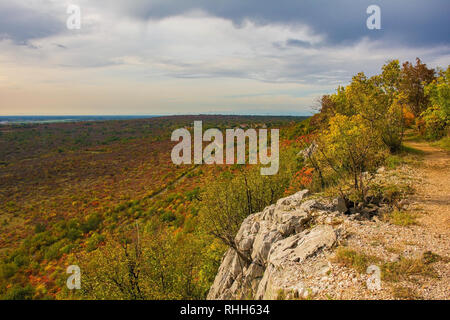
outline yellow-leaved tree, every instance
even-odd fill
[[[380,132],[370,125],[370,122],[364,119],[360,114],[349,116],[338,114],[329,120],[329,127],[319,136],[317,144],[318,156],[320,164],[327,176],[336,179],[336,182],[351,179],[356,200],[365,203],[366,200],[367,190],[365,175],[375,171],[383,161],[386,154],[386,146],[382,143]],[[347,197],[342,189],[341,190],[342,195]]]

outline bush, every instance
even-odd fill
[[[95,250],[98,246],[98,245],[104,241],[105,241],[105,237],[104,236],[97,233],[95,233],[87,240],[86,247],[86,248],[88,252]]]
[[[14,263],[4,263],[0,265],[0,278],[3,279],[7,279],[12,277],[13,276],[14,276],[18,269],[18,266]]]
[[[425,138],[429,140],[437,140],[443,137],[446,133],[446,129],[450,120],[444,115],[440,107],[435,106],[429,108],[422,114],[422,118],[424,122],[424,130]]]
[[[442,138],[447,134],[450,121],[450,65],[446,71],[440,70],[439,77],[435,79],[425,87],[425,93],[431,102],[431,106],[426,109],[421,115],[424,125],[424,133],[426,138],[430,140],[436,140]]]
[[[435,146],[441,148],[445,150],[450,151],[450,136],[447,136],[438,141],[434,143],[433,142],[433,146]]]
[[[338,114],[329,120],[329,129],[324,131],[319,137],[317,145],[318,147],[317,155],[319,166],[324,175],[332,179],[345,180],[350,179],[358,200],[362,202],[366,202],[367,186],[365,182],[365,172],[374,172],[383,162],[386,155],[385,148],[381,140],[380,134],[376,131],[359,115],[351,116],[351,117]],[[341,189],[341,193],[345,192]]]
[[[29,300],[33,299],[34,292],[34,288],[30,285],[25,286],[27,287],[22,287],[18,285],[15,285],[9,289],[3,297],[4,300]]]
[[[414,289],[407,287],[399,286],[397,286],[392,289],[393,296],[395,299],[404,300],[423,300],[423,297],[419,296]]]
[[[248,170],[237,167],[238,172],[233,175],[226,173],[220,174],[214,182],[206,186],[201,198],[201,214],[202,226],[206,232],[221,240],[224,244],[231,247],[239,252],[234,242],[234,238],[243,220],[250,214],[261,211],[267,206],[273,203],[284,195],[284,192],[289,185],[296,169],[295,155],[287,153],[280,155],[280,166],[278,174],[270,176],[264,176],[260,174],[260,169],[257,165]]]
[[[83,236],[82,231],[74,228],[72,228],[68,230],[66,236],[69,240],[74,241],[75,241]]]
[[[53,260],[59,258],[61,255],[60,248],[64,245],[63,242],[59,242],[52,244],[50,247],[46,248],[45,252],[44,257],[46,260]]]
[[[29,264],[29,260],[28,256],[24,253],[19,251],[15,256],[13,259],[14,264],[18,266],[19,267],[25,266]]]
[[[87,218],[86,222],[81,225],[81,230],[85,233],[87,233],[94,230],[97,230],[100,225],[102,220],[100,214],[92,214]]]
[[[35,225],[35,233],[40,233],[45,231],[46,229],[45,225],[40,223],[39,223]]]
[[[140,232],[139,239],[135,230],[133,235],[124,230],[124,238],[121,242],[108,238],[105,244],[94,251],[83,254],[78,260],[83,273],[83,283],[80,293],[84,298],[93,299],[160,300],[167,299],[200,299],[205,297],[210,285],[211,279],[215,274],[209,274],[218,270],[216,265],[210,272],[205,268],[200,269],[203,264],[206,268],[210,259],[205,255],[201,249],[207,247],[207,243],[202,243],[198,237],[182,234],[173,235],[157,223],[147,225],[147,229]],[[217,260],[220,262],[221,251]]]
[[[165,211],[161,216],[161,220],[164,222],[170,223],[171,222],[175,220],[176,220],[176,214],[171,211]]]

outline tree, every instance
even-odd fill
[[[338,180],[344,180],[349,176],[352,181],[352,185],[359,201],[365,203],[366,199],[367,189],[364,178],[365,172],[373,172],[383,160],[385,155],[384,148],[380,135],[361,115],[347,116],[338,114],[329,120],[329,129],[325,131],[319,136],[317,145],[321,167],[327,169],[333,173]]]
[[[310,122],[311,126],[319,128],[321,128],[327,125],[328,119],[336,113],[336,106],[332,98],[332,95],[323,95],[319,100],[318,102],[320,106],[319,109],[319,113],[317,113],[312,117]]]
[[[439,108],[441,111],[441,118],[448,118],[450,115],[450,66],[448,66],[446,71],[440,70],[438,78],[434,80],[429,84],[425,87],[424,91],[426,96],[430,99],[432,105]]]
[[[352,82],[343,90],[338,90],[335,99],[337,113],[349,116],[359,114],[373,130],[379,131],[381,139],[392,152],[399,151],[403,139],[404,127],[403,105],[401,103],[401,96],[398,90],[400,83],[400,78],[401,72],[400,65],[398,60],[392,60],[382,66],[382,73],[369,78],[362,72],[353,77]]]
[[[416,117],[420,116],[421,113],[426,110],[429,105],[429,100],[424,91],[424,87],[430,83],[435,79],[435,70],[427,68],[426,64],[422,63],[420,59],[417,57],[415,66],[409,62],[405,62],[402,69],[401,76],[400,89],[403,93],[407,103]]]
[[[267,206],[273,203],[284,195],[284,192],[289,185],[296,168],[295,155],[288,152],[281,154],[279,174],[268,176],[262,176],[256,166],[249,170],[239,170],[234,174],[223,174],[217,178],[217,180],[207,186],[202,196],[202,206],[201,210],[202,220],[202,225],[206,232],[221,240],[224,244],[234,249],[243,261],[250,262],[244,253],[240,251],[234,239],[244,219],[251,214],[261,211]]]
[[[405,127],[405,107],[402,101],[404,101],[404,97],[399,90],[401,78],[401,68],[398,60],[392,60],[382,66],[382,72],[380,76],[373,76],[378,85],[383,91],[386,99],[385,104],[381,109],[382,116],[377,125],[381,133],[381,137],[383,141],[389,148],[391,152],[398,152],[401,148]]]
[[[202,251],[197,239],[193,235],[183,234],[175,234],[169,229],[151,222],[140,234],[135,231],[128,234],[120,239],[109,237],[105,245],[92,252],[80,256],[77,261],[83,271],[82,290],[83,297],[90,299],[125,299],[129,300],[154,299],[158,300],[171,299],[202,299],[206,293],[205,281],[201,281],[200,269],[204,260]]]

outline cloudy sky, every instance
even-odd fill
[[[446,67],[450,62],[450,0],[167,0],[59,0],[0,0],[0,115],[149,114],[226,113],[253,114],[309,114],[319,95],[331,92],[340,84],[345,85],[356,72],[363,71],[370,75],[376,73],[385,61],[395,58],[405,61],[419,57],[429,65]],[[370,30],[366,27],[367,7],[375,3],[381,7],[381,30]],[[81,7],[81,30],[69,30],[66,25],[70,3]]]

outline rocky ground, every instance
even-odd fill
[[[311,197],[306,190],[280,200],[260,213],[249,216],[244,222],[235,240],[247,260],[240,259],[233,249],[227,252],[208,296],[209,299],[429,299],[450,299],[450,189],[449,154],[422,143],[415,143],[412,147],[425,151],[424,155],[417,166],[403,165],[393,170],[380,169],[376,178],[384,183],[398,184],[403,188],[413,186],[414,193],[406,196],[392,208],[382,206],[370,211],[350,214],[339,199]],[[380,276],[379,286],[372,286],[373,281],[377,282],[377,270]],[[366,269],[370,266],[375,273],[369,275]]]

